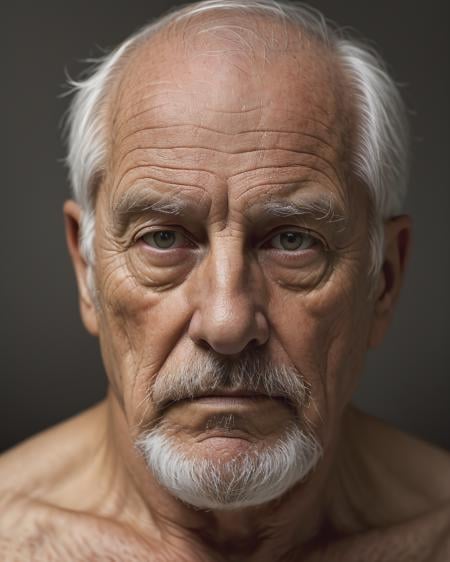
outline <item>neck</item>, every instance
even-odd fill
[[[102,481],[105,474],[115,474],[111,481],[111,490],[108,516],[127,524],[143,537],[163,537],[165,549],[181,549],[186,552],[191,549],[192,553],[205,552],[205,559],[220,559],[220,553],[227,553],[228,560],[257,560],[261,562],[280,558],[287,551],[300,551],[325,533],[331,533],[339,527],[333,521],[337,512],[340,519],[346,519],[344,513],[348,512],[342,500],[345,494],[339,489],[340,457],[337,438],[327,449],[316,470],[282,497],[262,506],[233,510],[198,510],[182,503],[159,485],[151,475],[129,439],[129,429],[122,410],[111,392],[105,404],[103,417],[108,436],[105,445],[109,453],[102,455],[108,465],[102,467]]]

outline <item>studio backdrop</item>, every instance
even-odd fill
[[[2,8],[1,33],[3,42],[2,91],[1,289],[0,430],[1,450],[92,405],[104,396],[106,384],[97,341],[86,334],[79,318],[76,284],[65,246],[61,205],[69,195],[60,131],[68,100],[64,95],[66,75],[76,77],[85,66],[81,60],[98,55],[177,2],[140,0],[42,1],[10,4]],[[413,135],[413,152],[408,211],[414,218],[413,253],[393,325],[383,347],[371,353],[355,399],[358,406],[412,433],[450,448],[449,295],[450,278],[449,125],[448,3],[443,0],[422,3],[406,0],[366,2],[359,0],[312,0],[311,4],[342,25],[356,29],[379,50],[400,86],[410,112]]]

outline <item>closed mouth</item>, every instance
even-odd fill
[[[215,388],[207,391],[168,400],[160,406],[160,412],[161,412],[177,404],[199,401],[200,404],[202,400],[208,401],[206,399],[233,399],[237,400],[242,399],[246,399],[250,401],[258,401],[270,400],[282,402],[284,406],[289,408],[295,415],[297,411],[297,407],[294,401],[288,396],[279,394],[275,395],[271,395],[257,390],[249,390],[241,388],[228,389],[226,388]]]
[[[219,400],[221,399],[240,400],[240,399],[257,402],[258,401],[264,401],[268,400],[279,401],[284,405],[295,412],[296,410],[295,406],[292,400],[283,395],[269,395],[265,393],[261,393],[256,391],[249,391],[241,389],[228,390],[222,389],[220,390],[210,391],[181,399],[170,403],[169,406],[176,403],[187,402],[206,401],[210,399],[215,399]]]

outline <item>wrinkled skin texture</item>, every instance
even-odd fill
[[[78,248],[79,207],[72,201],[65,205],[68,240],[79,284],[82,317],[88,330],[99,338],[110,389],[106,402],[49,434],[46,447],[30,444],[5,461],[4,473],[41,451],[57,451],[60,461],[50,479],[47,467],[38,465],[32,478],[12,481],[5,503],[10,515],[1,526],[11,535],[26,511],[13,545],[5,539],[3,549],[12,559],[59,560],[94,560],[326,560],[445,560],[450,485],[441,476],[449,465],[445,455],[347,407],[369,347],[379,344],[388,326],[401,283],[408,246],[410,223],[405,216],[386,223],[385,265],[377,280],[371,279],[368,234],[370,202],[365,189],[351,173],[350,158],[354,126],[350,95],[335,60],[316,45],[291,42],[288,51],[268,53],[266,57],[234,50],[225,36],[192,38],[189,46],[160,37],[146,43],[131,57],[112,92],[107,114],[110,122],[108,164],[96,195],[95,300],[86,282],[87,266]],[[154,381],[203,353],[235,358],[250,348],[259,349],[275,363],[296,367],[310,386],[311,402],[300,414],[312,426],[326,453],[314,473],[276,501],[254,508],[230,512],[194,510],[176,500],[156,483],[132,445],[138,434],[156,424],[159,415],[150,398]],[[238,406],[241,420],[235,435],[206,428],[208,416],[235,408],[229,405],[204,409],[194,400],[165,410],[165,422],[187,454],[215,460],[247,450],[250,446],[269,447],[292,419],[293,413],[275,402],[258,407]],[[308,204],[326,201],[333,211],[292,216],[269,216],[263,205],[274,200]],[[151,232],[165,230],[177,232],[174,249],[155,249]],[[282,232],[303,232],[305,245],[293,251],[279,247]],[[178,201],[184,208],[177,215],[148,210],[154,202]],[[130,200],[142,202],[130,212]],[[408,471],[401,463],[412,458]]]
[[[199,52],[187,58],[181,49],[166,48],[156,64],[146,50],[129,65],[111,109],[113,123],[110,167],[98,194],[96,241],[99,310],[92,322],[99,334],[105,366],[131,428],[153,423],[154,414],[145,395],[153,380],[207,349],[226,356],[241,354],[248,346],[259,346],[273,361],[297,367],[311,386],[312,403],[306,417],[317,427],[325,446],[351,394],[369,342],[374,310],[367,298],[369,291],[368,201],[365,191],[349,176],[346,151],[350,138],[350,120],[334,63],[323,57],[274,55],[250,73],[240,55],[226,55],[218,71],[216,58]],[[270,217],[261,206],[274,199],[304,202],[330,198],[342,220],[310,217]],[[133,193],[157,198],[168,195],[189,205],[179,217],[142,213],[123,217],[120,211],[124,196]],[[268,247],[277,231],[308,228],[317,241],[310,249],[289,253]],[[151,229],[177,228],[181,239],[178,249],[164,252],[145,244],[141,237]],[[187,434],[199,431],[191,422],[197,404],[167,414]],[[284,423],[274,411],[272,427],[258,428],[268,416],[254,416],[255,431],[271,435]],[[334,88],[324,88],[324,83],[335,84]]]

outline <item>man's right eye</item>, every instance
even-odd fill
[[[149,246],[159,250],[166,250],[189,246],[189,242],[185,236],[181,232],[174,230],[156,230],[145,233],[141,238],[144,243]]]

